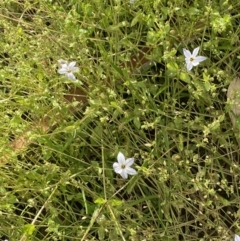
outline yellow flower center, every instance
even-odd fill
[[[124,164],[120,166],[122,167],[120,168],[125,169],[126,166]]]
[[[192,56],[190,59],[191,62],[195,60],[194,59]]]

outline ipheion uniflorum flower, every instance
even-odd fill
[[[201,56],[197,56],[199,51],[200,47],[198,47],[193,50],[193,53],[192,53],[188,50],[184,48],[183,47],[183,52],[185,57],[185,61],[187,66],[187,70],[189,71],[195,66],[199,65],[199,63],[207,59],[207,57]]]
[[[113,166],[114,171],[122,176],[122,178],[127,179],[128,177],[128,175],[136,175],[137,173],[137,171],[131,167],[134,162],[134,158],[129,158],[125,159],[125,156],[120,152],[119,151],[117,158],[117,162],[114,163]]]
[[[58,61],[58,67],[59,65],[58,73],[61,74],[65,75],[68,79],[72,80],[76,80],[76,78],[74,74],[74,72],[75,72],[80,68],[76,67],[75,68],[76,63],[75,61],[68,63],[69,62],[61,59],[59,60]]]

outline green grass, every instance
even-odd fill
[[[0,236],[8,237],[10,241],[38,240],[61,241],[83,240],[116,241],[176,241],[234,240],[234,233],[240,234],[239,190],[240,168],[239,148],[229,115],[226,93],[229,84],[237,75],[239,68],[240,3],[236,0],[222,1],[193,0],[187,1],[136,0],[133,5],[127,0],[67,0],[2,0],[0,4],[0,117],[1,121],[0,196]],[[120,150],[127,157],[135,157],[135,166],[139,174],[125,180],[115,173],[112,167]],[[123,65],[144,46],[148,46],[152,51],[145,57],[154,62],[151,66],[133,74]],[[200,45],[200,54],[209,58],[187,73],[182,48],[192,50]],[[78,62],[77,82],[68,80],[57,72],[58,59]],[[81,88],[88,94],[88,104],[76,111],[77,102],[66,103],[64,96],[73,88]],[[12,143],[23,136],[28,140],[24,148],[16,150]],[[49,130],[45,132],[39,124],[48,117]]]

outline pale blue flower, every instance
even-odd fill
[[[122,178],[126,179],[128,178],[128,174],[131,175],[136,175],[137,173],[137,171],[135,169],[131,168],[131,166],[134,162],[134,158],[131,158],[125,159],[125,156],[120,152],[119,151],[117,158],[118,162],[115,162],[113,165],[114,171],[122,176]]]
[[[75,61],[71,62],[68,65],[68,62],[64,60],[60,59],[62,60],[58,60],[59,67],[58,72],[60,74],[64,74],[68,79],[72,80],[76,80],[76,78],[73,73],[77,71],[80,68],[76,67],[75,68],[76,63]]]
[[[198,55],[199,49],[201,47],[198,47],[193,50],[193,53],[192,53],[188,50],[184,48],[183,49],[184,54],[186,63],[187,65],[187,70],[190,71],[193,67],[198,65],[201,62],[207,59],[206,57],[202,56],[196,56]]]

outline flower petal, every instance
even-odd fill
[[[113,167],[115,169],[121,166],[119,164],[118,162],[114,162]]]
[[[234,241],[240,241],[240,235],[239,237],[236,233],[235,236]]]
[[[196,57],[199,51],[200,47],[198,47],[193,50],[193,54],[192,54],[194,58]]]
[[[66,64],[67,66],[68,63],[69,62],[62,59],[61,59],[59,60],[58,61],[58,65],[60,66],[64,64]]]
[[[120,163],[115,162],[113,165],[114,171],[117,173],[121,173],[123,169],[121,167],[119,164]]]
[[[202,56],[199,56],[195,57],[194,61],[199,62],[199,63],[207,59],[207,57]]]
[[[66,74],[67,71],[66,68],[62,68],[58,70],[58,73],[61,74]]]
[[[192,60],[192,65],[195,66],[199,65],[199,62],[195,60],[193,62]]]
[[[61,63],[61,68],[67,69],[68,68],[68,64],[67,63],[63,63],[62,65]]]
[[[76,78],[72,72],[68,73],[66,73],[66,77],[71,80],[76,80]]]
[[[125,165],[125,156],[120,152],[119,151],[117,158],[119,164],[121,165]]]
[[[189,72],[192,68],[193,67],[192,62],[188,62],[187,65],[187,69]]]
[[[71,62],[69,64],[69,68],[71,68],[75,66],[76,65],[76,61]]]
[[[122,169],[122,172],[119,174],[123,177],[121,178],[127,179],[128,177],[128,173],[126,172],[127,171]]]
[[[126,171],[129,175],[136,175],[137,173],[138,172],[134,169],[130,167],[128,167],[127,166]]]
[[[183,47],[183,52],[185,57],[188,58],[190,58],[192,54],[191,53],[190,51],[184,48]]]
[[[134,158],[128,158],[126,161],[125,165],[127,166],[125,167],[130,167],[134,162]]]
[[[76,67],[72,67],[69,69],[73,72],[75,72],[80,68]]]

